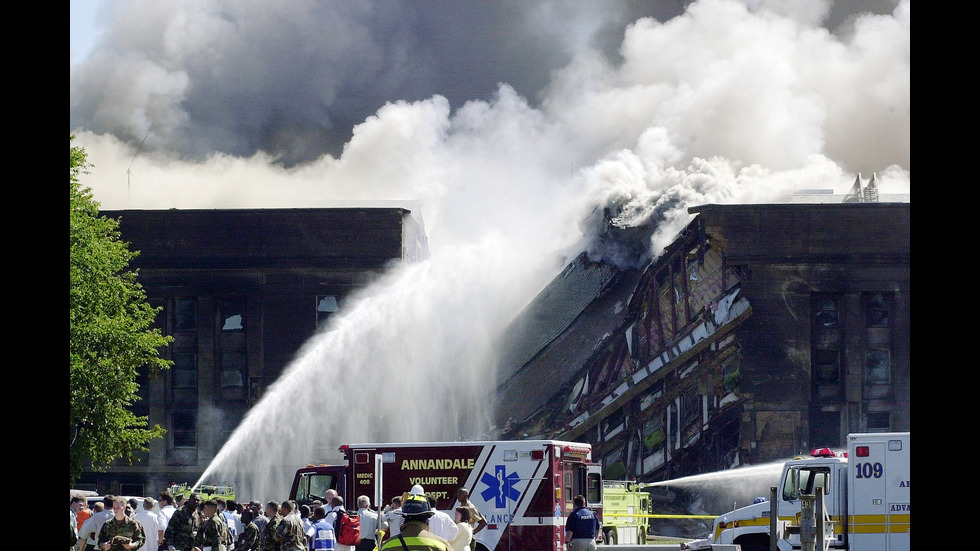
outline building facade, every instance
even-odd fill
[[[850,203],[755,205],[707,205],[690,209],[696,217],[663,253],[642,269],[624,270],[578,258],[531,303],[506,334],[496,407],[498,431],[503,438],[544,437],[589,441],[607,479],[658,481],[778,460],[821,446],[841,447],[848,432],[910,430],[910,203]]]
[[[851,203],[703,206],[690,209],[696,216],[657,259],[638,269],[624,269],[578,257],[531,303],[500,339],[495,431],[500,438],[554,438],[590,442],[609,479],[665,480],[776,460],[820,446],[840,446],[848,432],[910,429],[910,203]],[[105,473],[86,472],[80,483],[109,494],[152,495],[174,482],[195,482],[246,413],[321,324],[344,305],[345,296],[373,281],[390,263],[423,259],[428,253],[421,221],[403,207],[401,208],[305,209],[106,211],[101,214],[119,220],[122,237],[139,255],[132,263],[151,303],[162,308],[158,326],[175,340],[164,352],[175,364],[158,379],[143,378],[136,412],[168,430],[139,463],[114,465]],[[610,234],[631,232],[610,227]]]
[[[161,308],[156,325],[174,339],[164,353],[174,364],[157,379],[140,378],[140,401],[132,409],[168,430],[164,438],[150,442],[150,451],[136,464],[117,463],[104,472],[85,472],[79,483],[105,493],[128,495],[154,495],[174,482],[194,484],[249,409],[291,361],[304,342],[343,304],[349,293],[366,285],[393,262],[414,261],[428,255],[422,223],[406,208],[327,208],[323,209],[169,210],[102,211],[102,215],[119,221],[121,238],[140,254],[131,262],[151,304]]]

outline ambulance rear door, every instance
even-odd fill
[[[849,543],[851,549],[879,549],[883,551],[910,551],[910,442],[909,433],[883,433],[879,434],[855,434],[849,436],[848,457],[850,482],[848,495]]]

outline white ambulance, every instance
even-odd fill
[[[809,458],[799,457],[785,463],[776,492],[778,550],[785,551],[800,549],[801,496],[823,492],[825,527],[824,540],[828,549],[855,551],[910,551],[910,432],[897,433],[858,433],[847,435],[847,453],[835,452],[826,448],[814,450]],[[706,549],[737,545],[744,551],[769,551],[772,502],[762,501],[716,517],[711,537],[684,546],[690,549]]]

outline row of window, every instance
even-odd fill
[[[169,372],[169,402],[173,407],[169,410],[171,443],[174,448],[194,448],[197,444],[197,400],[199,380],[198,361],[202,354],[213,354],[216,376],[217,399],[228,401],[246,401],[252,393],[246,387],[248,381],[247,342],[247,311],[245,298],[223,298],[215,301],[216,336],[214,350],[202,350],[199,345],[199,332],[201,328],[199,321],[198,300],[192,297],[177,297],[167,300],[153,299],[150,304],[164,308],[158,319],[158,327],[174,339],[169,351],[173,365]],[[337,296],[316,296],[315,306],[317,325],[323,324],[339,307]]]
[[[840,387],[843,382],[843,367],[846,352],[846,326],[843,305],[844,297],[839,295],[813,295],[811,302],[813,311],[811,336],[812,346],[812,377],[816,399],[838,399],[843,389],[825,387]],[[888,385],[891,381],[891,316],[893,297],[882,293],[870,293],[862,295],[863,334],[863,347],[864,381],[865,385]]]

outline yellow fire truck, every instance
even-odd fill
[[[646,544],[649,524],[649,516],[652,512],[649,493],[643,490],[647,484],[630,481],[603,481],[602,520],[603,541],[607,544]]]

